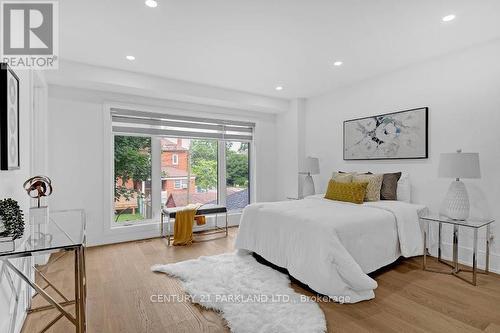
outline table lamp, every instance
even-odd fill
[[[448,178],[456,178],[451,184],[445,199],[445,215],[454,220],[464,220],[469,217],[470,207],[469,199],[465,184],[459,179],[464,178],[480,178],[480,172],[479,153],[463,153],[460,149],[455,153],[444,153],[440,155],[439,173],[439,177]]]
[[[320,174],[319,165],[319,159],[312,157],[307,157],[304,162],[303,168],[298,174],[306,174],[306,175],[302,189],[302,197],[313,195],[315,194],[315,190],[314,183],[313,179],[311,175]]]

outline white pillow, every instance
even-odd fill
[[[397,184],[397,200],[399,201],[403,201],[409,203],[411,202],[411,185],[410,178],[408,173],[402,173],[402,174]]]

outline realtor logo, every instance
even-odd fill
[[[2,62],[9,64],[11,68],[57,69],[58,37],[58,5],[57,1],[2,1],[1,6],[2,30],[1,35],[2,39],[1,46],[1,50]]]

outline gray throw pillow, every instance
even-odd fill
[[[402,174],[401,172],[396,172],[398,173],[388,173],[383,175],[383,179],[381,189],[381,194],[380,199],[383,200],[397,200],[397,184]]]

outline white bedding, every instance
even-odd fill
[[[302,200],[270,203],[258,203],[247,206],[243,213],[235,245],[237,249],[248,250],[256,253],[275,265],[286,268],[293,277],[310,286],[313,290],[336,299],[344,299],[348,304],[373,298],[377,283],[366,274],[395,261],[401,255],[408,257],[422,254],[423,242],[418,220],[418,212],[426,207],[398,201],[383,201],[366,203],[359,205],[324,199],[320,196],[313,196]]]

